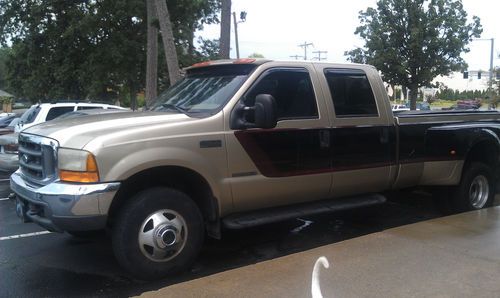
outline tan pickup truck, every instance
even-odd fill
[[[90,116],[50,122],[32,127],[22,132],[19,138],[20,169],[11,176],[11,187],[17,197],[17,213],[27,221],[33,221],[49,230],[79,235],[106,228],[110,231],[115,255],[122,266],[139,278],[154,279],[187,267],[193,261],[203,244],[204,236],[220,237],[222,228],[239,229],[301,216],[381,203],[385,199],[380,193],[386,190],[421,186],[444,190],[442,199],[452,211],[480,209],[493,203],[500,146],[498,113],[489,111],[403,112],[394,116],[381,79],[376,69],[368,65],[294,62],[244,59],[201,63],[187,69],[185,78],[160,95],[148,111]]]

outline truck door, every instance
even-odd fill
[[[331,197],[338,197],[385,190],[390,186],[391,176],[395,170],[394,166],[395,156],[395,130],[392,114],[389,114],[388,100],[383,84],[375,70],[364,68],[336,68],[316,65],[318,73],[322,78],[322,86],[325,93],[325,100],[329,103],[333,113],[330,133],[332,161],[332,182]]]
[[[255,97],[260,94],[270,94],[276,99],[278,123],[274,129],[252,129],[230,130],[226,137],[228,148],[228,161],[235,211],[248,210],[288,204],[328,197],[331,181],[328,130],[329,121],[324,100],[317,101],[316,94],[322,94],[311,64],[303,67],[271,67],[263,70],[241,99],[247,107],[254,106]],[[253,121],[250,114],[247,121]]]

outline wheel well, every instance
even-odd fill
[[[216,198],[214,198],[210,187],[207,181],[199,174],[193,170],[181,167],[169,166],[157,167],[145,170],[135,174],[122,182],[122,184],[115,197],[110,207],[108,219],[108,225],[112,225],[113,220],[122,206],[137,193],[148,188],[161,186],[176,189],[188,195],[196,203],[202,214],[206,222],[210,222],[217,221],[218,217],[218,206]]]
[[[467,155],[465,163],[469,164],[473,162],[482,162],[491,167],[495,169],[498,162],[499,156],[499,149],[496,143],[489,141],[483,141],[474,145],[470,150]]]

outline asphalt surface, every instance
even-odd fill
[[[43,229],[32,223],[22,224],[15,214],[15,203],[11,200],[0,200],[0,297],[13,297],[42,296],[59,297],[82,296],[89,297],[132,296],[201,277],[299,252],[399,226],[439,217],[440,213],[436,209],[430,196],[423,193],[399,193],[383,205],[327,215],[308,217],[240,231],[224,231],[222,240],[207,239],[200,255],[191,269],[182,274],[154,282],[145,282],[132,279],[120,268],[113,256],[109,237],[102,235],[95,239],[77,239],[67,234],[50,233],[19,238],[7,237],[30,233],[43,232]],[[8,193],[8,187],[0,185],[0,193]]]

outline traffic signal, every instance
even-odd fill
[[[464,79],[468,79],[468,71],[464,71],[463,73],[463,77]]]
[[[481,71],[478,71],[478,79],[481,79],[482,73]]]

